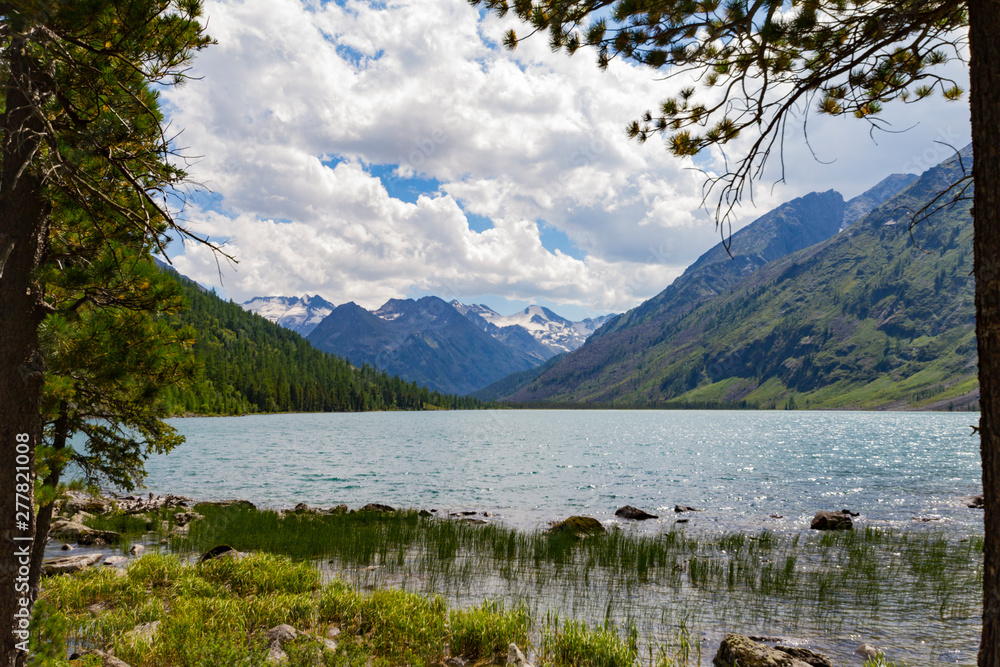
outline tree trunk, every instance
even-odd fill
[[[59,503],[58,499],[53,502],[39,506],[36,518],[35,533],[38,537],[36,541],[37,548],[33,550],[31,557],[29,578],[32,583],[32,599],[36,599],[40,589],[41,571],[44,558],[44,547],[51,526],[54,509]],[[59,417],[55,420],[52,444],[53,449],[58,452],[65,449],[68,438],[69,420],[64,403]],[[44,486],[54,489],[58,486],[62,473],[62,465],[52,462],[49,474],[42,482]]]
[[[27,653],[17,647],[25,635],[18,635],[22,619],[15,616],[25,608],[19,603],[25,599],[30,614],[38,581],[31,581],[19,552],[28,546],[32,552],[43,549],[45,540],[24,541],[34,536],[33,496],[34,484],[34,449],[41,437],[39,403],[44,371],[37,335],[38,326],[44,314],[39,287],[34,282],[35,273],[43,258],[49,209],[43,196],[41,176],[30,167],[38,147],[42,126],[34,111],[43,93],[35,84],[41,80],[35,62],[24,53],[25,38],[13,39],[3,59],[11,67],[3,93],[7,102],[0,120],[3,136],[0,175],[0,312],[4,313],[0,333],[0,667],[19,667],[26,662]],[[19,441],[28,441],[22,453],[28,460],[17,461]],[[17,477],[19,467],[28,469],[28,476]],[[28,514],[26,525],[19,523],[24,517],[25,508]]]
[[[978,659],[979,667],[1000,667],[1000,152],[1000,39],[1000,4],[995,0],[970,0],[970,65],[974,192],[974,270],[976,285],[976,329],[978,348],[981,412],[980,430],[985,516],[984,595],[982,638]]]

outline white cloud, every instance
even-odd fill
[[[241,265],[226,277],[227,294],[238,300],[261,294],[318,293],[337,303],[353,300],[369,307],[420,290],[447,297],[492,294],[516,300],[544,299],[595,309],[624,309],[659,291],[718,238],[713,223],[700,208],[702,177],[688,162],[672,159],[657,140],[643,145],[626,140],[623,127],[679,84],[652,80],[652,72],[615,61],[604,73],[596,68],[592,54],[551,54],[543,36],[523,43],[514,54],[495,47],[512,20],[481,15],[462,0],[399,0],[375,6],[356,1],[308,5],[296,0],[207,1],[210,33],[220,42],[197,57],[194,74],[204,77],[165,94],[173,125],[184,128],[183,143],[191,154],[205,156],[189,171],[220,196],[220,211],[190,210],[196,231],[227,239]],[[748,220],[791,197],[848,183],[843,192],[851,196],[904,164],[899,154],[919,155],[931,145],[925,131],[912,133],[910,146],[856,168],[857,158],[874,153],[860,140],[844,151],[844,141],[822,139],[821,148],[835,150],[840,170],[805,160],[800,142],[788,145],[798,170],[787,187],[758,189],[760,210],[743,215]],[[395,165],[400,175],[432,179],[441,185],[412,203],[393,198],[366,165]],[[218,283],[215,261],[196,247],[177,259],[178,269],[201,282]],[[586,255],[581,259],[544,248],[539,237],[540,223],[560,230]],[[464,211],[492,219],[494,227],[480,234],[470,229]],[[834,127],[837,136],[858,137],[857,125]],[[820,119],[812,138],[824,133],[834,121]],[[965,116],[952,124],[967,135]],[[936,107],[926,118],[945,117]]]

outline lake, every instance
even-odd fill
[[[552,611],[592,623],[636,621],[646,637],[671,637],[684,626],[692,631],[707,663],[726,630],[781,636],[784,642],[819,647],[839,664],[861,664],[853,652],[861,642],[872,642],[909,664],[974,664],[980,628],[979,584],[975,584],[976,536],[982,536],[982,511],[967,508],[967,497],[981,492],[979,442],[970,432],[978,413],[815,412],[801,411],[506,411],[270,415],[170,420],[188,438],[185,446],[148,462],[149,490],[208,499],[244,498],[268,508],[290,508],[301,501],[321,509],[344,503],[354,508],[371,502],[448,512],[473,511],[481,518],[532,531],[573,514],[592,515],[608,525],[653,536],[697,533],[719,545],[741,544],[728,534],[750,535],[742,553],[791,563],[798,580],[789,594],[761,593],[769,566],[751,566],[751,582],[725,584],[724,567],[737,559],[732,550],[686,551],[676,567],[658,570],[656,576],[614,574],[614,568],[587,564],[585,552],[569,564],[502,573],[505,567],[469,553],[439,567],[402,545],[399,558],[382,556],[374,566],[356,568],[330,559],[319,567],[362,585],[388,585],[444,595],[455,604],[473,604],[487,595],[529,604],[537,619]],[[828,547],[808,525],[817,509],[860,512],[857,525],[895,529],[886,544],[861,542],[857,548]],[[616,520],[614,510],[627,504],[661,515],[658,520],[636,523]],[[675,514],[674,505],[690,505],[702,511]],[[915,547],[924,550],[915,558],[894,552]],[[960,557],[944,561],[937,555],[951,551]],[[775,553],[760,545],[779,544]]]
[[[686,515],[693,527],[724,530],[745,529],[803,530],[817,509],[852,509],[868,524],[903,526],[931,525],[959,533],[982,532],[982,513],[967,508],[963,497],[981,492],[979,444],[969,425],[978,423],[978,413],[751,411],[498,411],[292,414],[170,420],[188,441],[169,455],[153,457],[147,464],[149,490],[189,495],[200,499],[243,498],[271,508],[291,507],[300,502],[323,508],[346,502],[351,508],[371,502],[423,509],[485,511],[509,525],[532,529],[573,514],[588,514],[608,522],[618,507],[629,504],[662,516],[658,524],[674,521],[677,503],[705,511]]]

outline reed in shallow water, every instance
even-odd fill
[[[928,664],[949,651],[974,651],[977,642],[982,574],[982,537],[954,540],[936,532],[869,528],[823,533],[696,534],[672,529],[651,535],[618,530],[580,540],[568,534],[528,533],[494,524],[482,525],[423,516],[415,512],[335,514],[286,514],[235,507],[198,506],[206,518],[193,524],[187,537],[173,542],[174,549],[191,553],[224,543],[244,551],[263,551],[315,562],[325,578],[341,578],[361,589],[397,588],[442,596],[452,605],[468,606],[487,597],[526,608],[537,619],[551,610],[594,626],[625,628],[633,622],[647,646],[674,642],[682,626],[714,638],[729,629],[756,634],[826,638],[869,637]]]

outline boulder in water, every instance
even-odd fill
[[[840,512],[818,511],[812,520],[810,528],[816,530],[848,530],[853,528],[853,523],[850,515]]]
[[[714,667],[810,667],[809,663],[804,662],[785,652],[754,641],[745,635],[731,634],[726,634],[713,661]]]
[[[640,520],[657,519],[659,517],[629,505],[627,505],[616,510],[615,515],[621,518],[632,520]]]
[[[556,533],[570,533],[579,537],[605,533],[606,529],[599,521],[591,517],[581,516],[572,516],[552,526],[549,532]]]

